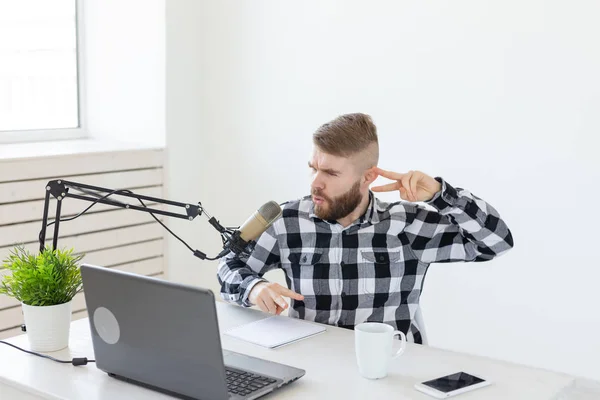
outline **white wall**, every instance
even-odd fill
[[[342,113],[359,111],[372,114],[380,130],[381,167],[398,171],[417,169],[446,178],[452,185],[467,188],[495,206],[511,227],[516,245],[510,253],[489,263],[433,265],[427,277],[422,301],[431,345],[495,357],[600,379],[600,316],[599,265],[596,248],[598,216],[593,204],[600,194],[598,187],[600,167],[595,154],[598,148],[600,92],[599,2],[592,0],[572,2],[522,0],[502,1],[318,1],[295,3],[272,1],[236,2],[188,1],[167,1],[167,114],[168,190],[171,198],[188,201],[199,200],[226,224],[238,224],[269,198],[280,201],[308,194],[307,157],[314,128]],[[216,288],[215,263],[196,261],[181,244],[170,241],[169,274],[174,279]],[[219,236],[203,222],[171,224],[201,250],[214,254],[219,248]],[[381,196],[395,201],[397,195]]]
[[[164,147],[165,139],[165,0],[82,0],[83,24],[83,48],[84,96],[84,122],[91,138],[112,140]]]

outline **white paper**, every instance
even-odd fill
[[[225,334],[254,344],[269,348],[276,348],[326,331],[325,327],[313,324],[294,318],[283,316],[272,316],[267,318],[256,321],[233,328],[225,332]]]

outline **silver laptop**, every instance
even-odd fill
[[[222,350],[214,296],[210,290],[175,283],[111,269],[84,264],[81,268],[84,292],[88,312],[97,367],[113,377],[166,393],[179,398],[210,400],[237,399],[255,399],[275,390],[303,376],[305,371],[297,368],[236,353]]]

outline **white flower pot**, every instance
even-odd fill
[[[22,307],[30,349],[34,351],[48,352],[60,350],[68,346],[71,318],[72,300],[70,302],[52,306],[32,306],[22,303]]]

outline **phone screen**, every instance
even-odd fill
[[[460,372],[458,373],[438,378],[428,381],[422,383],[423,385],[428,386],[437,390],[444,393],[448,393],[456,390],[471,386],[485,381],[482,379],[464,372]]]

